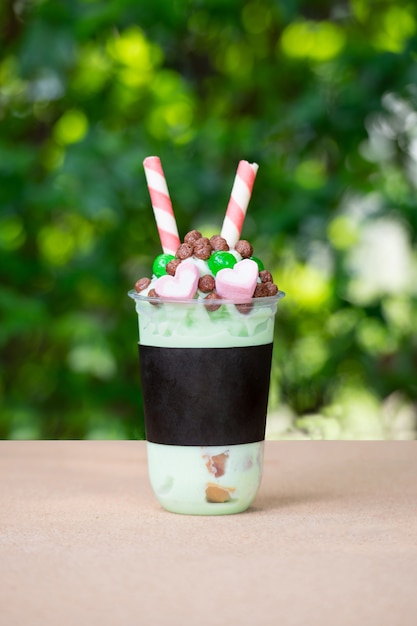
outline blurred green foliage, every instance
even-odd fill
[[[219,232],[239,159],[256,160],[260,167],[243,232],[287,296],[280,306],[271,390],[271,436],[300,436],[338,438],[398,438],[415,436],[417,384],[417,264],[415,247],[417,231],[417,6],[409,1],[212,0],[155,0],[146,3],[135,0],[3,0],[0,9],[1,48],[0,63],[0,438],[143,438],[137,352],[137,321],[133,306],[126,294],[138,277],[146,275],[160,249],[142,166],[145,155],[161,156],[181,235],[196,227],[210,234]]]

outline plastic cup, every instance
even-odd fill
[[[130,290],[129,295],[135,302],[139,325],[139,354],[150,484],[158,501],[168,511],[185,514],[212,515],[239,513],[247,509],[254,500],[261,482],[266,419],[275,318],[278,302],[285,294],[281,291],[274,297],[255,298],[241,305],[225,300],[211,300],[209,305],[201,299],[177,301],[148,298]]]

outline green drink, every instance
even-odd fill
[[[259,488],[263,465],[263,453],[275,317],[278,302],[283,296],[258,257],[253,256],[253,246],[239,236],[259,165],[242,160],[239,162],[221,233],[208,238],[196,230],[188,232],[181,243],[160,159],[152,155],[144,160],[145,173],[163,253],[154,260],[152,278],[142,277],[128,295],[134,299],[139,320],[139,351],[150,481],[157,499],[165,509],[176,513],[213,515],[242,512],[250,506]]]
[[[235,303],[225,300],[211,301],[209,306],[201,299],[170,301],[147,297],[132,291],[128,294],[134,299],[139,322],[139,346],[150,483],[160,504],[169,511],[180,513],[212,515],[242,512],[249,507],[257,493],[262,475],[264,438],[275,315],[282,292],[272,297],[254,298],[239,310]]]

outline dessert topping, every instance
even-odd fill
[[[178,248],[176,252],[176,257],[181,260],[183,260],[189,258],[193,255],[193,247],[190,245],[186,243],[182,243]]]
[[[212,250],[209,239],[205,237],[200,237],[194,244],[194,249],[193,247],[194,255],[199,259],[206,260],[210,258]]]
[[[216,302],[212,302],[212,301],[221,300],[221,297],[214,291],[205,296],[204,303],[207,310],[213,312],[217,310],[221,307],[221,303]]]
[[[209,293],[213,291],[215,287],[215,279],[209,274],[207,274],[202,276],[199,280],[198,285],[198,289],[204,293]]]
[[[199,279],[199,271],[196,266],[189,262],[185,262],[180,264],[177,268],[174,276],[166,275],[159,277],[155,284],[155,290],[158,296],[168,299],[192,299],[196,292]]]
[[[152,267],[153,274],[158,277],[162,276],[166,274],[166,266],[169,262],[175,258],[173,255],[164,253],[157,256],[154,261]]]
[[[226,251],[215,251],[210,257],[208,261],[208,265],[211,272],[216,276],[219,270],[226,268],[231,268],[235,265],[237,261],[235,256],[231,253]]]
[[[243,302],[252,298],[257,282],[259,272],[257,264],[252,260],[248,259],[244,259],[236,263],[232,269],[226,268],[219,271],[216,276],[216,289],[218,294],[224,298],[230,299],[239,302]]]
[[[172,260],[166,265],[166,273],[172,276],[174,276],[176,272],[176,270],[181,261],[181,260],[176,258]]]
[[[213,235],[210,239],[210,243],[213,250],[216,251],[229,251],[229,246],[227,242],[224,238],[219,235]]]
[[[202,237],[202,235],[199,231],[195,230],[192,230],[187,233],[184,238],[184,243],[186,243],[192,246],[194,246],[195,242]]]
[[[142,291],[148,287],[150,285],[151,281],[149,278],[145,277],[144,277],[140,279],[135,283],[135,289],[138,293]]]
[[[235,248],[235,249],[242,257],[243,258],[249,258],[252,256],[253,252],[253,248],[251,244],[246,240],[240,240],[236,243]]]

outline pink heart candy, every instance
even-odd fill
[[[238,302],[245,302],[252,298],[257,282],[259,271],[258,264],[254,261],[250,259],[245,259],[235,264],[233,268],[227,268],[219,270],[216,276],[216,291],[222,298],[226,298]]]
[[[180,299],[192,299],[196,293],[200,274],[198,268],[191,263],[184,262],[179,264],[176,270],[175,276],[168,275],[164,275],[157,279],[154,286],[156,292],[160,297],[173,300]]]

